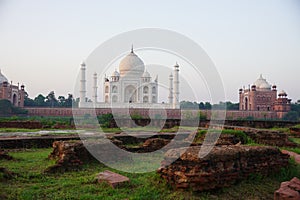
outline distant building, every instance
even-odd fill
[[[15,85],[13,85],[11,81],[11,83],[9,83],[7,78],[1,73],[1,69],[0,71],[0,100],[2,99],[6,99],[10,101],[14,106],[20,107],[24,107],[25,87],[24,85],[19,86],[19,84]]]
[[[79,107],[95,107],[102,108],[114,106],[115,107],[124,107],[124,105],[128,104],[132,107],[137,108],[146,108],[162,105],[166,108],[172,108],[177,109],[180,107],[179,100],[179,67],[177,63],[174,67],[174,74],[169,75],[169,102],[164,104],[158,103],[158,76],[154,80],[146,68],[143,61],[135,53],[132,48],[129,54],[122,59],[119,65],[119,72],[116,68],[110,77],[105,77],[103,83],[104,87],[103,96],[104,102],[98,102],[97,99],[98,95],[97,91],[98,85],[97,74],[95,73],[93,77],[93,87],[92,102],[86,102],[86,67],[85,62],[81,64],[80,96]]]
[[[291,99],[288,100],[287,93],[283,91],[279,93],[277,98],[277,89],[276,85],[271,85],[261,76],[256,80],[252,86],[247,89],[244,88],[239,90],[239,110],[244,111],[272,111],[276,112],[278,117],[281,118],[291,109]]]

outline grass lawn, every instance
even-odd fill
[[[300,144],[300,138],[290,138],[291,141],[296,143],[299,144]]]
[[[291,161],[289,168],[285,169],[273,176],[267,177],[254,176],[229,188],[211,192],[194,193],[190,191],[176,191],[169,186],[154,172],[142,174],[134,174],[119,172],[118,173],[129,177],[131,181],[130,183],[114,190],[105,184],[99,184],[94,182],[96,174],[107,169],[112,170],[100,163],[95,163],[85,164],[82,170],[78,171],[69,172],[62,174],[43,174],[43,170],[48,166],[53,165],[54,161],[46,159],[52,149],[32,149],[13,152],[8,153],[16,159],[10,161],[0,160],[0,166],[4,167],[13,172],[18,173],[14,179],[6,180],[0,176],[0,199],[79,199],[159,199],[272,199],[274,191],[279,188],[280,182],[288,180],[295,176],[300,177],[300,166],[295,164]]]
[[[42,129],[32,129],[18,128],[0,128],[0,132],[8,132],[6,133],[10,132],[8,133],[15,132],[37,132],[41,130]]]

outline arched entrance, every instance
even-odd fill
[[[13,104],[14,106],[18,106],[18,102],[17,95],[15,94],[13,94]]]
[[[248,98],[246,96],[245,101],[245,110],[248,110]]]
[[[135,103],[137,102],[137,98],[136,89],[134,86],[130,85],[126,87],[125,90],[125,97],[124,99],[127,104],[127,102],[131,103]]]
[[[143,103],[148,103],[149,99],[148,101],[148,96],[144,96],[143,99]]]

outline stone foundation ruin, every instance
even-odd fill
[[[187,149],[172,149],[165,154],[165,158],[161,165],[163,166],[168,165],[161,168],[157,171],[160,175],[164,179],[175,188],[188,189],[195,191],[201,191],[227,187],[243,179],[255,174],[267,175],[275,172],[288,165],[289,156],[281,153],[279,149],[273,147],[253,146],[237,146],[232,145],[228,146],[222,146],[214,147],[212,151],[204,158],[199,158],[198,156],[201,146],[194,146]],[[169,165],[169,160],[174,160],[174,157],[179,157],[176,161]],[[187,151],[180,156],[180,154],[185,150]]]

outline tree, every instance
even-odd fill
[[[298,112],[294,111],[289,111],[288,113],[284,115],[283,120],[290,121],[298,121],[299,120],[299,116]]]
[[[205,108],[205,104],[202,102],[199,103],[199,108],[200,110],[204,110]]]
[[[36,106],[41,107],[46,107],[47,106],[46,101],[46,97],[45,97],[41,94],[40,94],[36,97],[35,97],[34,101]]]
[[[22,114],[27,114],[28,112],[28,111],[18,107],[13,106],[11,102],[10,101],[6,99],[2,99],[1,101],[0,99],[0,115],[5,115]]]
[[[29,96],[27,92],[25,92],[24,102],[24,106],[29,107],[35,107],[36,105],[36,103],[33,99],[29,98]]]
[[[197,102],[182,101],[180,103],[180,108],[185,109],[198,109],[199,108],[199,104],[198,106]]]
[[[60,107],[64,107],[65,103],[66,100],[64,96],[59,96],[58,98],[58,102]]]
[[[75,103],[75,101],[72,94],[68,94],[68,97],[65,101],[65,105],[63,106],[68,107],[72,107],[73,103]]]
[[[48,106],[52,107],[56,107],[60,104],[58,104],[58,100],[56,99],[54,91],[51,91],[46,97],[46,102]]]
[[[209,102],[205,102],[205,106],[204,104],[206,110],[211,110],[212,106]]]
[[[291,111],[294,111],[298,113],[298,116],[300,116],[300,104],[294,103],[296,104],[291,104]]]

